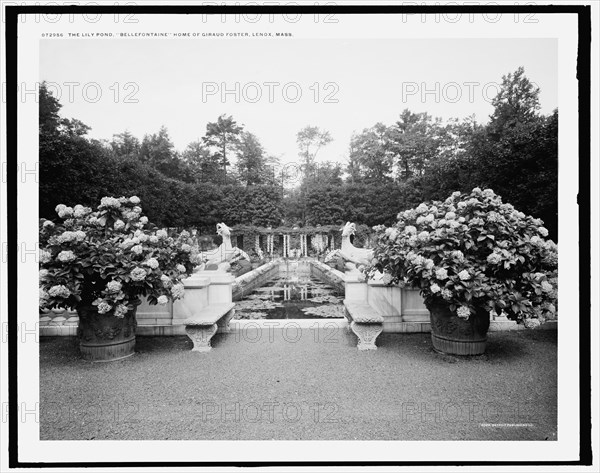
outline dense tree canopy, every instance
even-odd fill
[[[443,122],[427,114],[404,110],[399,112],[398,120],[388,125],[378,123],[353,135],[349,143],[347,163],[316,161],[318,151],[332,141],[331,133],[316,126],[308,126],[297,132],[297,143],[302,165],[293,186],[275,167],[277,160],[267,153],[257,136],[237,123],[232,116],[222,115],[207,125],[204,136],[191,143],[180,153],[175,149],[166,127],[145,135],[141,141],[126,130],[113,136],[110,142],[88,138],[89,127],[78,120],[60,117],[61,105],[42,83],[40,90],[40,217],[54,218],[54,206],[60,203],[94,205],[105,195],[139,195],[149,218],[160,225],[212,229],[217,222],[262,226],[335,225],[350,221],[369,226],[392,223],[398,212],[426,200],[445,198],[454,191],[469,191],[475,186],[491,188],[519,210],[543,219],[553,238],[557,237],[558,110],[547,116],[539,114],[539,90],[526,78],[523,67],[503,77],[500,90],[493,101],[494,110],[487,124],[479,124],[471,117]]]

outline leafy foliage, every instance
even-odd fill
[[[383,273],[385,282],[420,288],[427,306],[445,305],[464,319],[484,308],[488,311],[505,312],[509,318],[532,326],[555,316],[557,292],[557,245],[550,240],[544,240],[548,233],[541,220],[526,215],[505,203],[490,189],[475,188],[470,194],[455,192],[445,200],[422,203],[418,207],[399,213],[395,224],[387,229],[383,226],[376,227],[378,239],[372,264],[366,271],[371,277],[378,271]]]
[[[41,266],[40,277],[40,307],[45,308],[77,308],[83,305],[97,305],[99,313],[112,313],[120,318],[136,304],[141,296],[146,296],[151,304],[161,303],[166,304],[168,300],[183,297],[183,285],[181,281],[192,273],[194,266],[199,263],[199,255],[193,249],[189,233],[185,231],[174,237],[148,223],[147,217],[141,215],[140,198],[134,196],[129,198],[103,197],[96,211],[81,205],[71,207],[61,204],[55,208],[60,220],[57,224],[45,219],[41,221],[40,236],[43,244],[40,255]]]
[[[145,213],[159,226],[213,228],[215,223],[302,226],[319,224],[339,224],[348,221],[370,225],[392,225],[397,212],[416,206],[419,202],[443,199],[454,191],[467,192],[474,187],[491,188],[520,211],[544,220],[552,238],[558,239],[558,110],[546,117],[539,114],[539,90],[526,78],[523,68],[504,76],[488,125],[478,124],[473,117],[443,123],[427,114],[404,110],[392,125],[379,123],[354,135],[350,141],[347,166],[343,169],[339,163],[316,163],[317,152],[333,140],[328,132],[316,126],[307,126],[297,134],[300,162],[297,186],[291,189],[292,178],[275,171],[275,160],[264,149],[258,137],[246,130],[230,116],[222,115],[206,126],[205,136],[189,144],[181,154],[175,150],[166,128],[145,136],[141,142],[127,131],[113,136],[109,143],[87,138],[89,127],[75,119],[60,117],[60,105],[43,84],[40,88],[40,216],[51,218],[58,203],[92,205],[105,195],[139,195],[143,199]]]

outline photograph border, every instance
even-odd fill
[[[579,415],[580,443],[579,460],[567,461],[472,461],[342,461],[263,461],[184,462],[160,461],[53,462],[19,462],[18,428],[19,424],[17,385],[18,336],[17,327],[17,251],[7,251],[8,352],[8,452],[8,468],[143,467],[171,467],[288,466],[420,466],[561,465],[592,465],[591,416],[591,311],[590,288],[591,265],[590,240],[591,129],[590,125],[591,75],[591,5],[563,5],[543,5],[401,6],[392,5],[286,6],[219,6],[179,5],[165,6],[147,5],[125,6],[5,6],[6,56],[6,90],[7,176],[12,176],[7,181],[7,248],[17,248],[17,123],[18,87],[17,71],[18,29],[19,15],[28,14],[222,14],[362,14],[514,14],[518,13],[547,14],[577,14],[578,26],[577,77],[578,82],[579,170],[577,199],[579,207],[579,392],[580,396]]]

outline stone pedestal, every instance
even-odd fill
[[[354,301],[367,302],[368,290],[368,286],[366,282],[361,278],[361,274],[358,272],[353,272],[345,275],[345,300]]]
[[[188,336],[193,342],[193,346],[192,351],[207,352],[211,350],[212,348],[210,341],[218,329],[217,324],[210,325],[192,325],[186,326],[186,332]]]
[[[377,323],[369,324],[352,322],[350,325],[351,329],[358,337],[358,350],[376,350],[377,348],[375,341],[378,335],[382,332],[383,328],[381,323]]]
[[[232,274],[221,271],[203,271],[193,274],[201,278],[207,278],[209,284],[208,287],[208,304],[223,304],[232,302],[232,289],[235,278]]]
[[[209,305],[209,291],[210,279],[202,275],[199,271],[183,281],[185,289],[185,294],[183,298],[178,300],[173,303],[173,325],[180,325],[186,319],[192,317],[195,311]]]

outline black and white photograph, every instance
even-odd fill
[[[3,26],[17,56],[6,61],[7,150],[4,182],[9,188],[8,251],[8,309],[3,317],[3,347],[14,409],[3,391],[3,433],[12,437],[9,468],[153,467],[193,468],[265,467],[267,471],[346,465],[346,471],[378,471],[412,464],[433,469],[472,463],[504,471],[544,464],[571,465],[572,471],[592,471],[591,390],[597,401],[597,293],[590,312],[590,260],[597,277],[597,247],[590,248],[590,191],[597,212],[598,128],[590,134],[590,65],[597,82],[598,4],[592,7],[592,37],[587,2],[563,8],[510,3],[496,9],[390,3],[360,7],[353,2],[262,5],[191,3],[185,6],[99,2],[105,9],[86,6],[30,11],[24,6]],[[597,104],[591,108],[592,128],[598,124]]]

